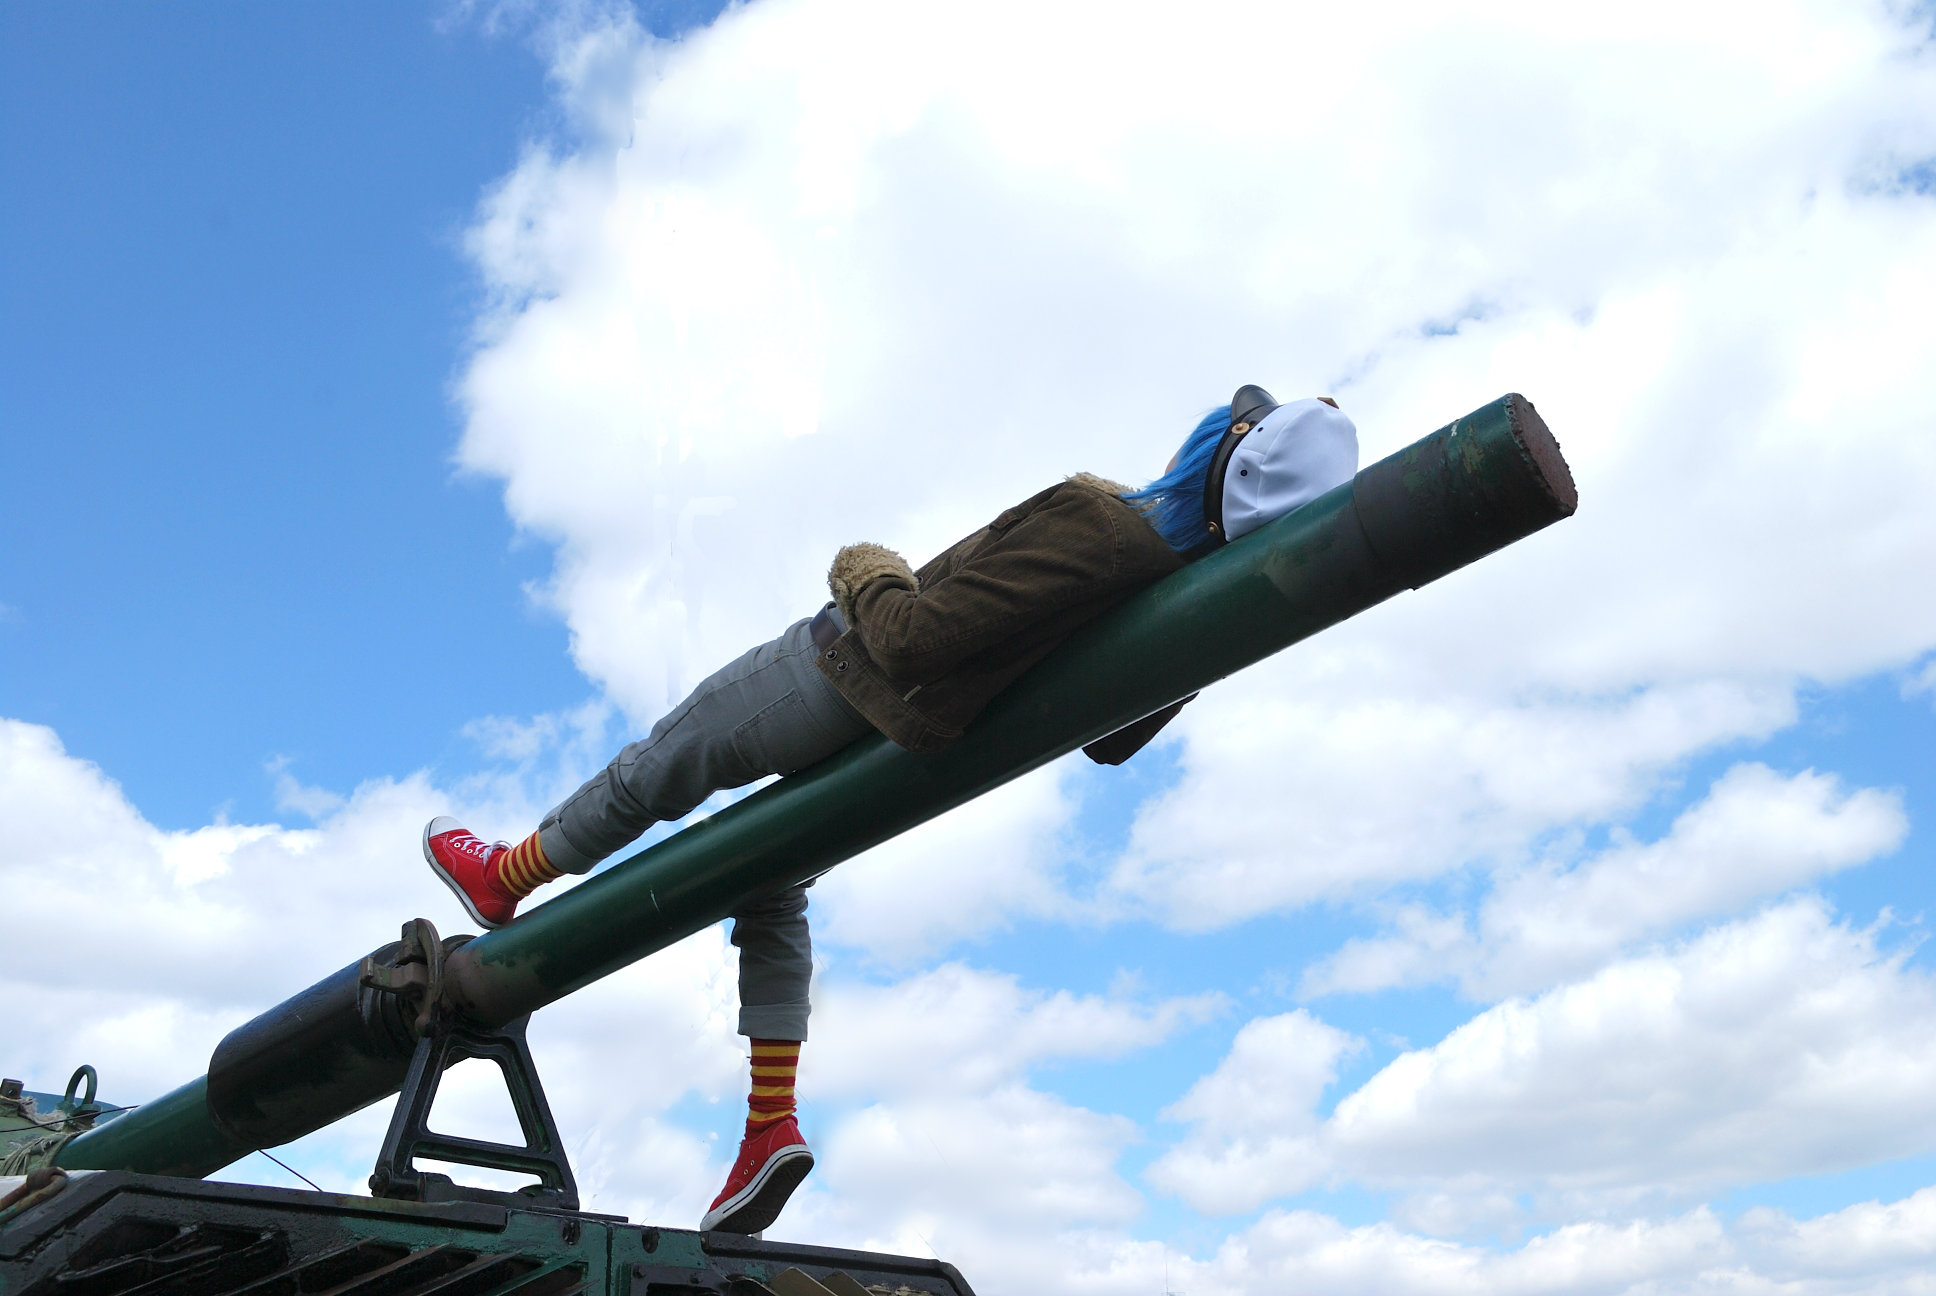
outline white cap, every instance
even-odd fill
[[[1238,443],[1227,464],[1223,488],[1222,521],[1226,538],[1232,541],[1286,514],[1354,477],[1359,464],[1355,423],[1341,411],[1318,399],[1303,399],[1276,406]]]

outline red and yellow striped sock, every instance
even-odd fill
[[[750,1133],[796,1112],[795,1088],[800,1042],[752,1038],[751,1081],[747,1127]]]
[[[538,833],[534,833],[496,859],[497,881],[499,888],[520,900],[540,886],[564,875],[549,863],[541,846]]]

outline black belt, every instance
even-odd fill
[[[817,647],[824,651],[830,650],[847,628],[846,624],[836,604],[830,601],[813,618],[810,625],[810,634]]]

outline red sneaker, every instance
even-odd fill
[[[424,856],[434,871],[455,894],[474,921],[487,929],[497,929],[513,919],[519,899],[499,887],[496,858],[509,849],[507,843],[486,843],[464,828],[454,817],[438,816],[426,825],[423,841]]]
[[[772,1122],[757,1132],[747,1132],[725,1186],[701,1222],[701,1229],[744,1234],[758,1233],[775,1222],[794,1190],[813,1167],[814,1157],[800,1134],[795,1118],[788,1116]]]

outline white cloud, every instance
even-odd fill
[[[1135,908],[1185,930],[1207,929],[1320,899],[1360,897],[1397,882],[1432,878],[1477,858],[1514,861],[1536,835],[1551,828],[1602,821],[1637,809],[1673,762],[1727,738],[1767,734],[1793,718],[1787,695],[1721,683],[1654,688],[1619,702],[1505,700],[1351,680],[1351,673],[1383,676],[1392,650],[1369,625],[1342,628],[1330,642],[1299,648],[1202,697],[1178,718],[1189,738],[1179,786],[1144,807],[1109,889]]]
[[[18,923],[9,928],[4,979],[22,995],[9,1040],[11,1064],[63,1077],[80,1061],[95,1062],[113,1101],[143,1100],[201,1072],[214,1045],[229,1028],[378,946],[394,940],[404,919],[423,914],[451,933],[472,925],[422,862],[418,846],[422,825],[435,813],[457,813],[487,835],[523,835],[541,808],[521,792],[518,778],[478,775],[452,790],[439,790],[424,777],[369,781],[310,829],[220,823],[173,833],[151,826],[100,769],[65,752],[53,730],[0,718],[0,835],[13,844],[0,862],[0,887],[14,897],[37,897],[62,916],[58,923]]]
[[[286,757],[279,757],[267,765],[267,772],[274,776],[276,804],[278,810],[300,813],[314,822],[343,807],[344,798],[339,794],[322,787],[303,784],[289,772],[290,760]]]
[[[1840,1170],[1930,1150],[1936,1142],[1922,1134],[1936,1113],[1936,998],[1927,975],[1877,947],[1877,933],[1835,924],[1820,901],[1805,897],[1711,930],[1681,948],[1623,960],[1582,981],[1489,1008],[1431,1047],[1403,1054],[1339,1103],[1325,1133],[1338,1164],[1363,1181],[1428,1188],[1436,1181],[1602,1200],[1652,1192],[1683,1195],[1719,1186]]]
[[[1771,1277],[1788,1280],[1839,1279],[1850,1285],[1876,1283],[1876,1289],[1885,1289],[1892,1279],[1904,1289],[1913,1289],[1902,1283],[1904,1275],[1916,1275],[1926,1288],[1936,1261],[1936,1188],[1926,1188],[1896,1203],[1864,1202],[1813,1219],[1795,1220],[1783,1212],[1763,1207],[1744,1212],[1736,1230],[1762,1253]]]
[[[1150,1182],[1185,1199],[1206,1214],[1242,1213],[1270,1200],[1302,1191],[1325,1173],[1329,1159],[1318,1143],[1320,1125],[1315,1108],[1324,1090],[1336,1080],[1339,1059],[1363,1047],[1361,1042],[1301,1011],[1250,1021],[1239,1031],[1226,1058],[1162,1114],[1168,1119],[1191,1122],[1195,1127],[1187,1140],[1169,1150],[1149,1168]]]
[[[610,756],[609,705],[592,700],[568,712],[543,714],[528,718],[485,716],[465,724],[463,732],[489,759],[511,762],[526,769],[547,761],[572,764],[574,772],[566,777],[578,778],[576,771],[588,771],[602,765]]]
[[[817,981],[814,1037],[802,1054],[801,1089],[820,1164],[807,1192],[772,1236],[950,1257],[973,1254],[989,1267],[973,1281],[1015,1286],[1063,1246],[1119,1228],[1142,1212],[1142,1196],[1116,1169],[1117,1158],[1140,1137],[1134,1122],[1031,1088],[1029,1075],[1044,1064],[1124,1059],[1223,1009],[1223,996],[1206,995],[1144,1003],[1121,997],[1027,990],[1013,977],[951,964],[884,986]],[[838,1113],[823,1136],[813,1131],[828,1106]]]
[[[1868,1202],[1804,1221],[1767,1207],[1749,1211],[1730,1225],[1704,1207],[1664,1219],[1573,1224],[1533,1238],[1513,1250],[1463,1245],[1422,1237],[1382,1224],[1353,1227],[1314,1212],[1272,1212],[1224,1244],[1212,1258],[1175,1266],[1172,1290],[1264,1296],[1290,1290],[1326,1296],[1368,1291],[1444,1296],[1490,1293],[1563,1296],[1611,1293],[1789,1293],[1793,1296],[1839,1296],[1844,1293],[1910,1296],[1929,1292],[1936,1187],[1893,1203]]]
[[[1445,980],[1471,964],[1476,956],[1473,934],[1463,915],[1437,913],[1420,904],[1405,904],[1391,915],[1389,935],[1351,938],[1332,953],[1306,968],[1299,982],[1299,996],[1309,999],[1337,993],[1365,993],[1393,987],[1416,986]]]
[[[1917,116],[1930,91],[1901,34],[1865,13],[1808,2],[1693,24],[1674,6],[1644,6],[1613,43],[1593,24],[1511,4],[1336,14],[1299,6],[1202,5],[1189,24],[1097,23],[1083,4],[962,9],[779,1],[737,12],[680,46],[637,53],[624,130],[572,157],[534,154],[487,206],[473,249],[505,302],[466,381],[468,465],[503,476],[514,516],[565,543],[557,593],[589,669],[638,707],[806,605],[830,537],[879,529],[919,550],[947,541],[1052,467],[1153,468],[1190,411],[1220,396],[1226,370],[1310,385],[1348,372],[1375,445],[1392,447],[1511,384],[1533,388],[1589,479],[1588,509],[1566,551],[1615,583],[1597,611],[1575,594],[1616,679],[1779,647],[1776,670],[1848,670],[1854,626],[1820,617],[1811,644],[1752,639],[1740,617],[1662,618],[1687,595],[1713,592],[1783,626],[1841,559],[1805,556],[1786,588],[1728,580],[1801,553],[1798,516],[1876,538],[1875,557],[1832,600],[1875,630],[1870,593],[1927,534],[1886,535],[1849,507],[1856,472],[1872,505],[1877,451],[1909,472],[1884,489],[1906,502],[1931,465],[1901,433],[1929,392],[1897,356],[1930,247],[1912,207],[1850,192],[1848,178],[1932,144]],[[1233,46],[1327,49],[1286,94],[1208,94]],[[570,82],[623,56],[624,33],[604,30],[561,69],[573,106],[608,113],[609,81]],[[948,445],[974,445],[943,474],[880,474]],[[1869,663],[1929,634],[1916,618],[1854,652]],[[1417,340],[1420,324],[1457,317],[1481,306],[1454,336]],[[833,516],[786,502],[837,498]],[[1849,365],[1880,381],[1847,391]]]
[[[1274,1212],[1228,1243],[1212,1262],[1188,1275],[1225,1280],[1224,1290],[1244,1293],[1291,1290],[1323,1293],[1373,1290],[1398,1293],[1539,1293],[1674,1290],[1678,1281],[1698,1284],[1726,1275],[1733,1257],[1719,1221],[1703,1210],[1659,1223],[1576,1224],[1533,1239],[1517,1250],[1502,1253],[1417,1237],[1383,1224],[1353,1228],[1312,1212]]]
[[[1898,797],[1871,788],[1844,794],[1835,778],[1809,771],[1786,779],[1762,765],[1743,764],[1723,775],[1703,801],[1679,816],[1665,840],[1645,845],[1626,840],[1573,871],[1535,869],[1501,880],[1483,908],[1481,923],[1489,964],[1483,979],[1493,988],[1533,989],[1587,969],[1631,940],[1669,930],[1687,920],[1731,912],[1757,898],[1786,890],[1895,850],[1907,835],[1908,823]]]
[[[1302,1012],[1252,1021],[1240,1032],[1227,1057],[1166,1114],[1192,1123],[1186,1137],[1151,1164],[1150,1182],[1206,1213],[1243,1213],[1324,1180],[1403,1192],[1395,1212],[1417,1228],[1455,1233],[1679,1202],[1722,1186],[1833,1172],[1936,1150],[1927,1130],[1936,1107],[1936,993],[1927,974],[1877,947],[1877,933],[1836,924],[1819,900],[1803,898],[1709,931],[1680,947],[1625,959],[1582,981],[1486,1009],[1435,1044],[1402,1053],[1318,1119],[1318,1100],[1358,1041]]]
[[[987,932],[1017,918],[1069,918],[1075,909],[1058,884],[1065,836],[1075,805],[1066,787],[1070,765],[1064,761],[1037,771],[850,860],[823,878],[809,893],[815,936],[865,961],[905,965],[935,956],[953,941]]]
[[[931,1096],[970,1094],[1021,1077],[1031,1065],[1053,1059],[1112,1058],[1161,1041],[1182,1026],[1202,1021],[1223,1007],[1223,996],[1213,994],[1171,999],[1149,1006],[1121,998],[1025,990],[1015,977],[951,963],[886,986],[817,980],[813,1046],[802,1058],[802,1078],[830,1095],[922,1093]],[[869,1040],[894,1040],[893,1049],[869,1048]]]
[[[1221,1296],[1276,1296],[1285,1291],[1338,1296],[1374,1291],[1402,1296],[1588,1296],[1780,1291],[1798,1296],[1924,1296],[1929,1291],[1930,1217],[1936,1210],[1936,1189],[1927,1189],[1899,1202],[1862,1204],[1806,1221],[1766,1208],[1750,1211],[1731,1225],[1705,1207],[1658,1219],[1582,1222],[1554,1229],[1510,1248],[1450,1242],[1380,1223],[1353,1226],[1315,1211],[1272,1211],[1203,1254],[1130,1237],[1109,1227],[1065,1230],[1045,1239],[1033,1230],[970,1232],[959,1218],[931,1221],[968,1245],[942,1249],[982,1291],[1121,1295],[1163,1291]],[[889,1236],[903,1253],[925,1254],[935,1234],[913,1230]]]
[[[1845,794],[1835,778],[1810,771],[1784,778],[1763,765],[1747,763],[1732,768],[1656,842],[1638,843],[1622,833],[1615,844],[1569,869],[1547,862],[1500,874],[1479,909],[1474,933],[1458,917],[1432,915],[1414,905],[1399,911],[1395,936],[1354,940],[1306,973],[1305,994],[1370,990],[1457,977],[1468,995],[1488,1000],[1540,988],[1591,970],[1632,942],[1672,931],[1688,921],[1736,912],[1741,906],[1892,852],[1903,842],[1909,826],[1898,796],[1869,788]]]
[[[874,1250],[894,1247],[914,1228],[941,1243],[950,1231],[1016,1230],[1047,1234],[1074,1224],[1125,1223],[1141,1211],[1142,1197],[1113,1171],[1118,1153],[1137,1136],[1134,1124],[1123,1118],[1089,1111],[1019,1084],[1006,1084],[958,1101],[913,1100],[872,1106],[839,1123],[825,1142],[826,1171],[817,1186],[833,1198],[789,1223],[788,1236],[812,1240],[822,1219],[843,1234],[860,1233]]]
[[[1913,671],[1904,679],[1903,690],[1905,696],[1929,695],[1936,698],[1936,658],[1932,658],[1921,665],[1920,669]]]

